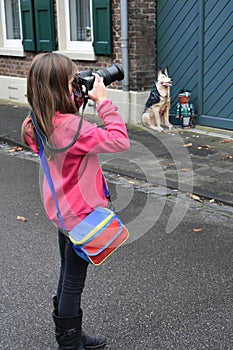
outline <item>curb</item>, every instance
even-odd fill
[[[4,143],[8,143],[9,145],[18,146],[16,147],[21,147],[26,150],[32,152],[31,148],[28,146],[24,144],[17,141],[13,140],[8,137],[7,137],[0,135],[0,142]]]

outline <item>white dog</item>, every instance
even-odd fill
[[[141,119],[143,125],[147,127],[160,132],[164,130],[161,126],[161,124],[165,126],[170,130],[172,126],[169,122],[170,98],[170,86],[172,86],[172,80],[168,74],[168,69],[166,66],[163,73],[161,69],[158,70],[157,78],[154,82],[149,98],[146,103],[144,112]]]

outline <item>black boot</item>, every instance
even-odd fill
[[[55,324],[56,332],[56,339],[59,346],[58,350],[84,350],[83,346],[82,345],[81,328],[82,322],[82,314],[81,314],[76,317],[68,318],[58,316],[54,311],[53,315],[53,319]]]
[[[107,342],[106,339],[106,337],[102,336],[91,336],[87,334],[83,331],[82,332],[82,341],[84,349],[97,349],[101,348],[105,346]]]
[[[107,341],[106,337],[102,336],[91,336],[86,333],[87,332],[82,331],[81,336],[84,349],[97,349],[102,347],[106,345]],[[57,314],[58,306],[57,296],[55,295],[53,298],[53,302],[54,310],[55,314]],[[82,313],[82,310],[80,310],[80,313]]]

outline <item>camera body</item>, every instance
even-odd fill
[[[122,67],[120,64],[116,63],[117,64],[114,64],[110,67],[105,69],[101,69],[95,72],[97,74],[101,77],[103,77],[103,81],[105,86],[107,86],[116,81],[116,80],[120,81],[124,79],[124,72]],[[90,70],[83,70],[85,71],[80,71],[79,74],[76,74],[75,78],[72,84],[73,85],[73,89],[75,94],[82,92],[82,86],[86,86],[85,87],[87,91],[92,90],[95,78],[92,71]]]

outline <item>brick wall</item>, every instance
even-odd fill
[[[156,0],[152,1],[138,0],[128,0],[129,42],[129,80],[130,90],[137,91],[142,91],[151,89],[154,78],[156,67],[156,50],[155,46],[156,32]],[[87,69],[96,70],[100,68],[110,66],[112,63],[117,62],[121,63],[121,29],[120,6],[120,0],[111,0],[112,10],[112,22],[113,44],[113,54],[110,56],[98,56],[97,62],[85,61],[81,61],[77,62],[79,69]],[[35,55],[36,54],[27,52],[25,57],[18,57],[0,56],[0,75],[22,77],[26,77],[30,63]],[[55,8],[55,26],[57,22],[56,17],[56,0],[54,0]]]
[[[4,56],[0,56],[0,75],[24,78],[26,77],[30,64],[35,54],[31,53],[27,53],[26,57],[20,58],[22,57]]]
[[[156,49],[155,45],[156,33],[156,1],[132,0],[127,3],[129,3],[128,14],[129,12],[129,51],[130,73],[130,89],[140,91],[151,89],[154,79],[156,68]]]

